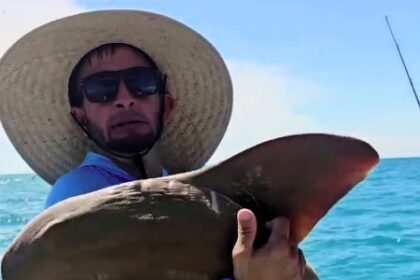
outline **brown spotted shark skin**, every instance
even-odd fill
[[[3,280],[109,280],[154,279],[165,280],[188,279],[192,280],[217,279],[232,274],[231,250],[236,239],[236,212],[244,206],[256,213],[259,225],[277,216],[288,217],[291,226],[290,239],[297,244],[302,241],[319,221],[345,194],[366,177],[379,160],[378,154],[370,145],[357,139],[325,134],[304,134],[275,139],[258,145],[214,166],[166,177],[136,181],[106,188],[87,194],[65,200],[44,211],[32,220],[17,237],[4,256],[1,269]],[[257,235],[256,248],[264,244],[269,233],[261,226]],[[319,279],[308,265],[304,280]]]

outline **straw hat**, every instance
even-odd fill
[[[168,75],[167,88],[176,100],[176,108],[172,122],[164,128],[162,136],[157,145],[164,164],[171,172],[188,171],[202,166],[211,156],[220,142],[226,130],[232,112],[232,85],[226,65],[214,47],[204,38],[188,27],[174,20],[161,15],[141,11],[127,10],[108,10],[91,12],[75,15],[51,22],[28,33],[13,45],[0,60],[0,117],[3,127],[16,149],[35,172],[51,184],[60,176],[80,164],[90,144],[70,116],[70,107],[68,101],[68,79],[73,68],[84,54],[102,44],[114,42],[130,44],[144,51],[154,60],[161,71]]]

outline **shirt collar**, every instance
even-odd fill
[[[83,162],[80,166],[80,167],[85,166],[89,166],[98,167],[106,170],[118,176],[122,176],[130,180],[135,180],[136,178],[128,173],[124,170],[115,164],[112,160],[105,156],[97,153],[92,152],[88,152]],[[165,176],[169,175],[168,171],[164,168],[162,168],[161,176]]]

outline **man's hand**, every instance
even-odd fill
[[[237,217],[238,221],[238,237],[232,253],[235,280],[290,280],[288,279],[298,280],[303,279],[306,265],[302,251],[289,243],[289,223],[287,219],[283,218],[277,218],[268,223],[267,225],[271,231],[267,244],[257,250],[252,249],[257,230],[257,224],[255,216],[249,209],[241,209],[238,213]]]

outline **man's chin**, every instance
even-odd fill
[[[140,153],[145,151],[149,149],[154,145],[155,137],[151,135],[146,136],[132,136],[118,139],[112,139],[106,143],[107,148],[115,152],[125,154],[131,154]]]

